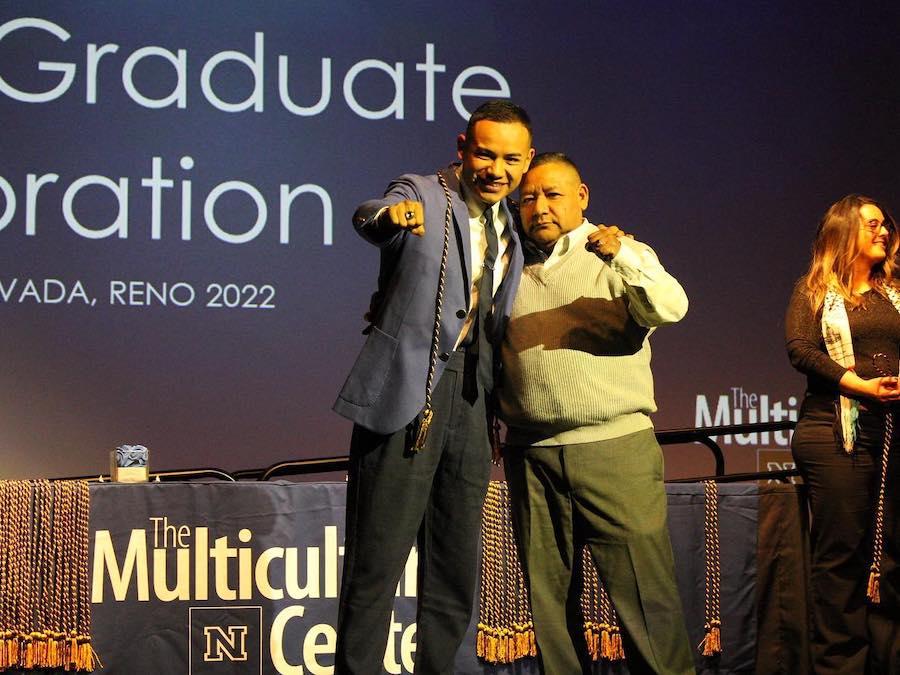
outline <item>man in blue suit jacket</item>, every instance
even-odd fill
[[[365,344],[333,409],[355,422],[350,451],[344,569],[339,610],[336,667],[337,675],[381,672],[395,590],[409,552],[418,537],[419,566],[416,673],[452,674],[455,654],[469,624],[475,587],[481,508],[490,474],[489,395],[493,380],[493,358],[508,319],[522,267],[523,253],[506,197],[516,189],[532,158],[530,121],[524,110],[506,101],[487,101],[472,114],[466,132],[457,139],[459,162],[433,176],[404,175],[391,183],[384,198],[363,203],[353,218],[357,231],[381,250],[377,298]],[[421,429],[427,389],[433,414],[423,448],[413,447]],[[441,277],[443,281],[440,303],[436,302]],[[440,305],[440,321],[436,323],[436,305]]]

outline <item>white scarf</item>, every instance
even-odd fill
[[[828,354],[838,364],[849,369],[855,365],[849,321],[843,297],[831,286],[826,293],[823,305],[822,320],[822,332]],[[840,395],[839,421],[841,428],[843,447],[847,453],[852,453],[858,432],[858,416],[859,402],[855,399]],[[890,286],[886,286],[885,291],[895,309],[900,313],[900,293]]]

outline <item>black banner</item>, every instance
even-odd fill
[[[104,673],[136,675],[167,673],[211,674],[327,675],[333,672],[337,602],[342,564],[345,487],[343,483],[281,483],[102,484],[91,487],[91,563],[94,645],[104,665]],[[767,653],[802,664],[804,652],[796,643],[778,640],[776,627],[802,636],[805,624],[802,576],[790,572],[802,568],[802,527],[795,486],[720,485],[719,505],[723,655],[713,664],[695,655],[699,672],[766,672],[756,647],[760,624],[767,625]],[[692,644],[699,644],[704,635],[704,492],[702,484],[669,484],[669,522],[686,620]],[[412,673],[415,653],[416,553],[412,551],[399,585],[383,667],[389,674]],[[456,662],[457,674],[537,673],[532,659],[492,669],[475,657],[475,616]],[[764,616],[757,599],[768,597],[772,613]],[[775,607],[793,593],[791,612]],[[759,568],[766,570],[766,588],[758,588]]]

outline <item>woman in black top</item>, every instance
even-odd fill
[[[797,283],[786,316],[786,343],[792,365],[807,376],[807,390],[792,441],[793,456],[807,486],[811,511],[812,597],[812,657],[816,673],[900,673],[900,638],[897,519],[900,490],[900,413],[896,417],[885,488],[882,564],[873,566],[873,538],[882,468],[886,413],[900,408],[893,405],[900,397],[897,374],[900,357],[900,294],[895,285],[895,259],[900,243],[894,222],[877,202],[859,195],[850,195],[830,206],[819,226],[808,273]]]

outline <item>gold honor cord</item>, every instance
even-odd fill
[[[705,492],[705,566],[706,570],[705,587],[705,635],[698,648],[705,658],[722,654],[720,605],[721,577],[718,516],[718,488],[714,480],[703,481]]]
[[[893,423],[891,411],[889,407],[885,413],[882,457],[881,478],[875,516],[875,524],[873,538],[873,551],[867,587],[867,597],[872,604],[880,604],[880,581],[883,552],[884,502],[886,482],[888,473],[888,464],[890,449],[892,442]],[[879,365],[878,359],[887,360],[886,354],[876,353],[872,358],[877,372],[883,376],[890,376],[886,369]]]
[[[617,616],[608,594],[599,577],[588,547],[584,546],[581,552],[582,589],[580,601],[584,626],[584,635],[588,651],[593,661],[619,661],[625,658],[620,629]]]
[[[517,553],[513,534],[508,487],[505,482],[491,480],[483,506],[482,530],[481,584],[479,598],[479,617],[476,636],[476,655],[489,663],[509,663],[526,656],[536,656],[537,652],[530,607],[524,575]]]
[[[0,481],[0,672],[7,669],[60,668],[66,670],[93,671],[99,661],[91,645],[88,564],[90,495],[87,483],[82,481]]]
[[[483,508],[481,532],[482,546],[479,615],[476,638],[476,655],[489,663],[508,663],[526,656],[535,656],[537,651],[527,587],[513,535],[508,488],[504,481],[490,481]],[[614,606],[599,577],[587,546],[580,551],[582,584],[580,600],[587,649],[592,661],[618,661],[626,658],[620,628]],[[722,653],[720,604],[721,580],[718,516],[718,489],[715,481],[704,481],[705,497],[704,505],[705,557],[706,584],[705,593],[705,636],[699,647],[704,656],[711,657]]]
[[[437,177],[444,191],[447,203],[445,214],[443,247],[440,266],[435,304],[435,319],[433,328],[429,367],[426,380],[425,397],[425,403],[421,415],[413,447],[414,452],[421,451],[425,446],[428,433],[434,413],[431,402],[434,377],[439,349],[443,299],[449,250],[450,235],[452,216],[452,206],[451,195],[447,184],[442,174],[438,170]]]

